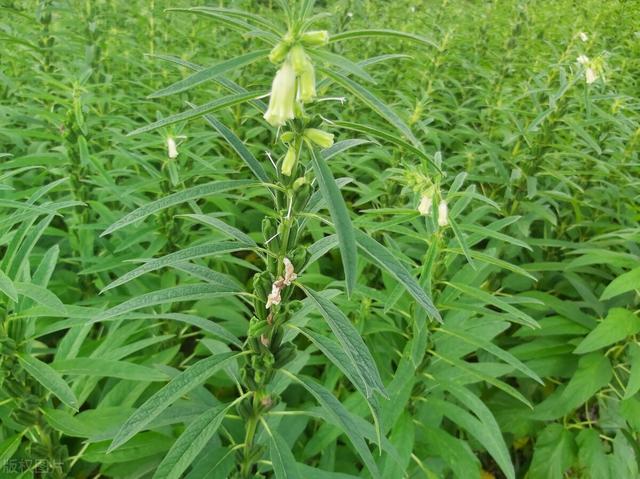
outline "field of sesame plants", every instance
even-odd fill
[[[640,477],[640,26],[640,1],[607,0],[0,0],[0,478],[299,479],[636,479]]]

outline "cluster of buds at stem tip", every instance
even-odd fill
[[[296,100],[301,103],[307,103],[313,101],[316,96],[316,89],[315,68],[304,48],[326,45],[329,37],[327,31],[310,31],[302,34],[295,38],[289,33],[276,45],[270,53],[269,58],[272,63],[278,64],[282,63],[273,80],[269,104],[268,108],[264,116],[265,120],[274,127],[283,126],[287,120],[295,119],[296,107]]]
[[[281,301],[281,292],[284,287],[289,286],[297,278],[297,274],[295,273],[293,264],[286,256],[283,261],[285,270],[284,271],[284,276],[279,277],[273,284],[271,293],[268,295],[267,299],[266,308],[269,309],[273,305],[279,305]]]

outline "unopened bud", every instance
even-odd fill
[[[283,175],[287,176],[291,176],[293,169],[297,162],[297,157],[296,148],[293,146],[289,146],[286,154],[282,164],[281,171]]]
[[[304,136],[309,140],[322,148],[328,148],[332,146],[334,142],[334,135],[319,129],[313,128],[309,128],[304,131]]]
[[[302,43],[307,46],[322,46],[328,44],[329,40],[329,33],[325,30],[320,31],[309,31],[302,34],[301,39]]]

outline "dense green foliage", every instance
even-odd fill
[[[0,478],[275,478],[279,479],[418,478],[630,479],[640,477],[640,2],[619,0],[331,0],[144,0],[0,0]]]

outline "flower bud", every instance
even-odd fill
[[[302,43],[307,46],[322,46],[328,44],[329,40],[329,33],[325,30],[320,31],[309,31],[302,34],[301,39]]]
[[[448,225],[448,206],[446,200],[442,200],[439,204],[438,209],[438,225],[440,226],[444,226]]]
[[[309,128],[304,131],[304,136],[309,140],[322,148],[328,148],[332,146],[334,142],[334,135],[319,129]]]
[[[177,158],[178,154],[176,140],[172,137],[168,137],[167,140],[168,158],[173,159]]]
[[[301,73],[300,78],[298,92],[298,98],[301,102],[306,103],[313,101],[317,97],[316,88],[315,70],[312,63],[308,61],[307,68]]]
[[[289,146],[286,154],[282,164],[281,171],[283,175],[287,176],[291,176],[293,169],[297,163],[297,159],[296,148],[293,146]]]
[[[302,46],[298,44],[291,48],[289,55],[289,60],[293,68],[297,75],[301,75],[310,65],[310,61]]]
[[[289,143],[293,140],[295,136],[293,132],[289,131],[288,132],[282,133],[280,137],[281,141],[284,143]]]
[[[284,60],[289,51],[290,47],[288,43],[284,41],[280,41],[271,51],[268,58],[273,64],[278,64]]]
[[[587,33],[583,32],[579,32],[578,35],[580,39],[582,42],[586,42],[588,41],[588,37]]]
[[[429,194],[423,194],[420,202],[418,208],[419,213],[424,216],[429,216],[432,210],[433,200],[432,196]]]
[[[269,104],[268,108],[264,115],[265,120],[274,127],[283,126],[287,120],[292,120],[295,116],[294,110],[295,102],[295,87],[296,75],[294,70],[289,62],[285,62],[278,71],[275,76],[273,81]]]

